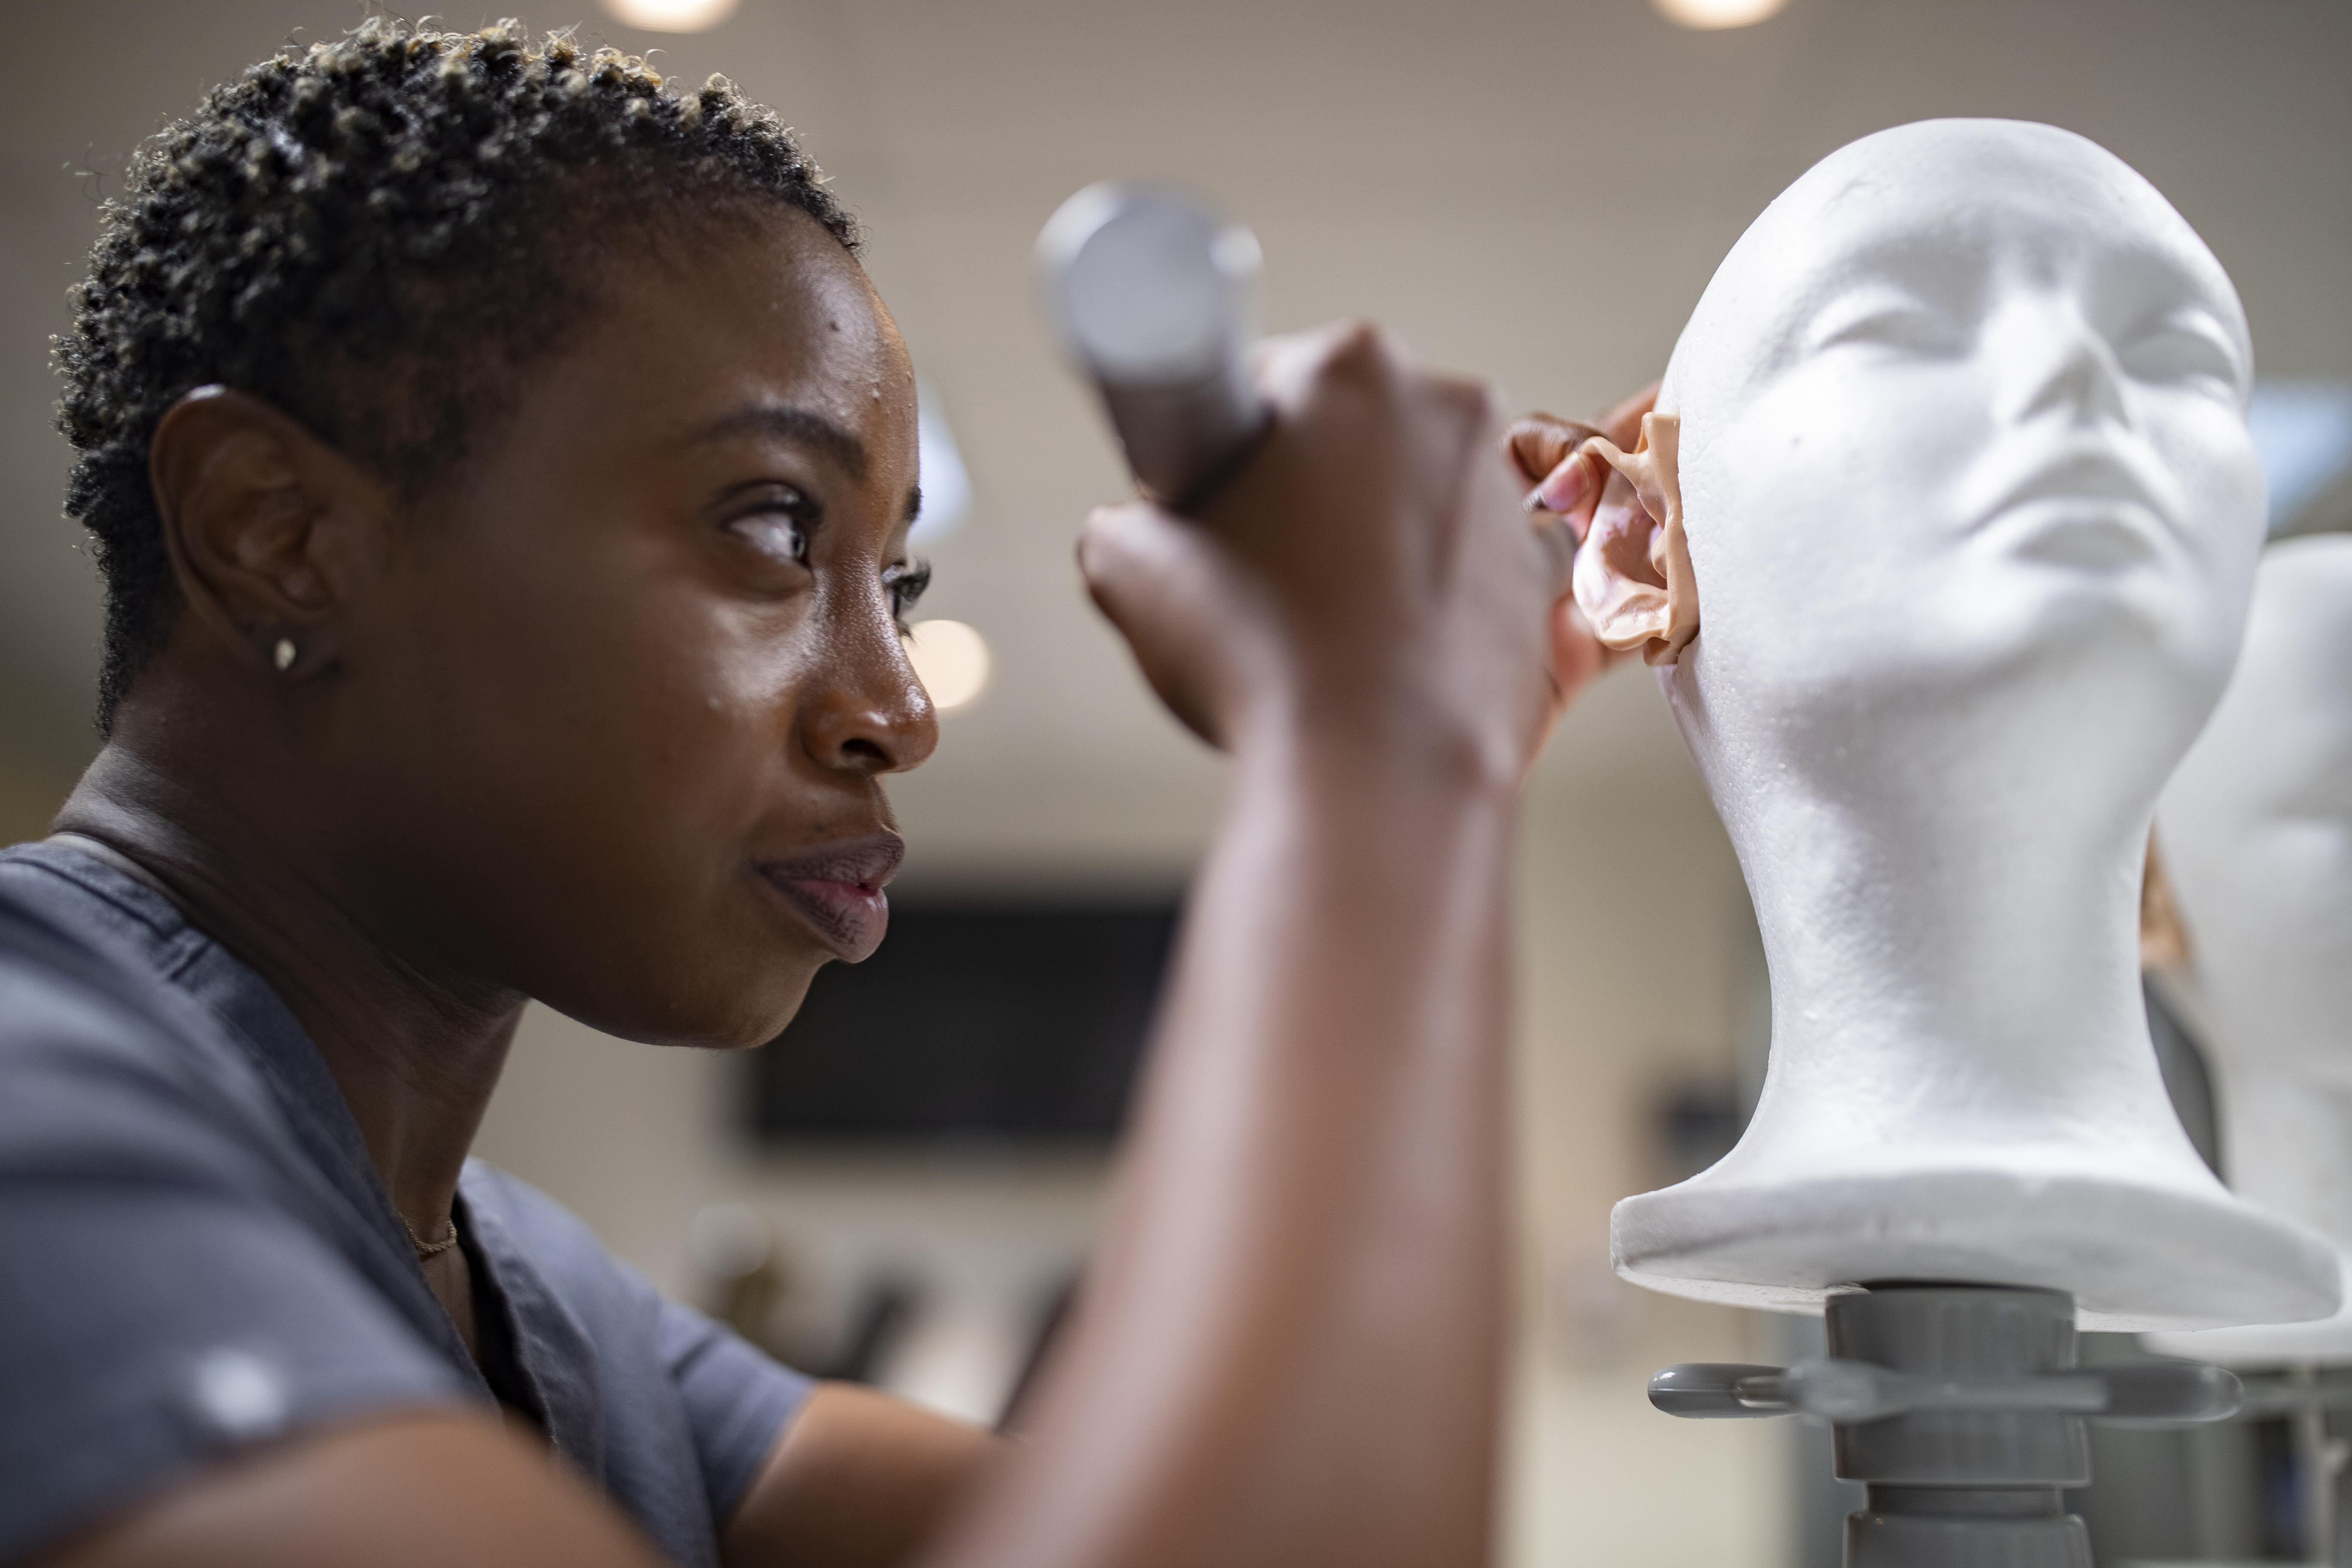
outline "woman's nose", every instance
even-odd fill
[[[921,763],[934,751],[939,734],[936,712],[885,612],[877,626],[864,626],[831,640],[835,663],[821,674],[803,703],[802,723],[804,746],[821,766],[870,776],[908,770]]]

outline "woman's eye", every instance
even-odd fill
[[[933,571],[928,563],[917,562],[887,569],[884,574],[884,584],[890,596],[894,616],[903,623],[905,616],[910,612],[930,584]]]
[[[765,511],[733,520],[728,526],[736,533],[777,560],[805,564],[808,548],[806,532],[796,519],[782,512]]]

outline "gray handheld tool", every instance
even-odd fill
[[[1135,477],[1153,498],[1179,510],[1195,510],[1245,459],[1267,424],[1267,412],[1251,382],[1245,357],[1252,332],[1250,291],[1262,255],[1250,230],[1224,221],[1186,194],[1163,186],[1104,182],[1079,191],[1059,208],[1040,234],[1036,250],[1050,310],[1067,351],[1096,384]]]

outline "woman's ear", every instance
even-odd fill
[[[1684,532],[1678,475],[1678,416],[1654,413],[1643,416],[1640,440],[1631,454],[1598,436],[1584,442],[1579,455],[1613,469],[1576,558],[1573,572],[1573,595],[1600,643],[1617,651],[1641,650],[1650,665],[1672,665],[1699,630],[1697,594]]]
[[[365,547],[354,534],[371,526],[380,507],[380,490],[349,462],[282,412],[259,398],[218,385],[186,394],[166,412],[150,446],[150,474],[166,545],[187,607],[215,636],[282,678],[311,673],[331,661],[330,622]]]

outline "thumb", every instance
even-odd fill
[[[1224,713],[1229,706],[1233,584],[1224,581],[1217,542],[1206,531],[1146,501],[1100,508],[1091,514],[1076,544],[1077,565],[1092,600],[1125,639],[1143,676],[1181,722],[1215,747],[1224,744]]]
[[[1076,564],[1090,597],[1104,616],[1124,633],[1137,585],[1150,578],[1155,564],[1162,563],[1169,548],[1157,529],[1160,509],[1143,500],[1094,509],[1082,529],[1076,546]]]
[[[1601,432],[1594,426],[1544,413],[1534,413],[1514,422],[1505,433],[1506,449],[1525,483],[1538,484],[1576,451],[1584,440]]]

